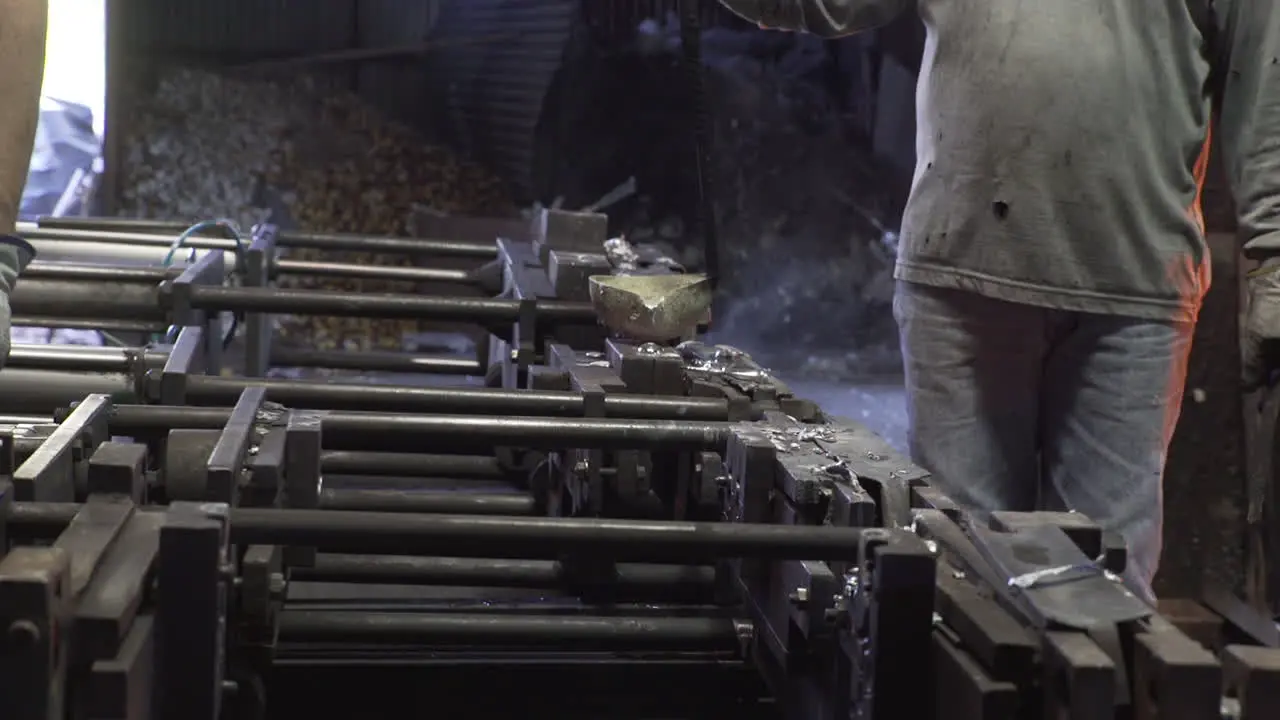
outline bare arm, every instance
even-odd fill
[[[744,19],[770,29],[801,31],[828,38],[840,37],[867,30],[887,24],[902,12],[909,0],[720,0],[721,4]]]
[[[1217,58],[1226,72],[1222,93],[1219,129],[1224,160],[1237,207],[1240,231],[1246,256],[1260,260],[1280,258],[1280,12],[1275,11],[1274,0],[1215,0],[1222,56]]]
[[[14,230],[21,196],[26,181],[39,113],[39,104],[43,75],[48,9],[48,0],[0,0],[0,236],[11,234]],[[7,293],[12,290],[18,269],[18,249],[8,244],[0,244],[0,291]]]

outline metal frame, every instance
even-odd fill
[[[929,484],[929,476],[859,424],[831,417],[733,348],[631,343],[607,335],[583,310],[586,279],[609,262],[588,249],[601,240],[597,216],[546,216],[530,242],[500,241],[484,276],[502,271],[505,298],[389,298],[343,302],[344,312],[443,316],[473,320],[490,334],[491,388],[380,387],[268,379],[267,312],[338,308],[335,297],[269,288],[270,229],[261,230],[243,260],[255,287],[226,287],[222,254],[211,253],[159,284],[168,319],[181,326],[169,345],[118,351],[14,350],[0,386],[36,418],[0,430],[0,626],[0,715],[25,720],[65,717],[249,718],[281,693],[277,670],[327,664],[354,673],[412,668],[446,677],[444,665],[464,663],[474,673],[524,674],[510,663],[577,673],[586,662],[603,675],[671,670],[712,678],[726,667],[758,679],[722,694],[702,688],[703,711],[743,714],[764,706],[784,720],[936,718],[1214,718],[1267,719],[1280,716],[1280,631],[1232,595],[1216,591],[1163,616],[1128,594],[1114,577],[1125,565],[1124,545],[1082,515],[1002,512],[980,523]],[[218,372],[223,310],[256,314],[250,377],[222,377]],[[416,586],[412,598],[302,598],[326,584]]]

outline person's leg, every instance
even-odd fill
[[[909,441],[912,460],[933,474],[932,482],[964,508],[984,513],[999,510],[1033,511],[1039,487],[1038,432],[1040,385],[1047,343],[1046,324],[1048,313],[1042,309],[994,300],[976,294],[899,282],[894,303],[904,361],[909,421]]]
[[[1052,348],[1046,368],[1042,423],[1046,431],[1043,446],[1045,493],[1124,537],[1128,547],[1127,585],[1146,600],[1154,603],[1151,586],[1161,550],[1162,478],[1166,453],[1179,414],[1193,330],[1192,323],[1167,323],[1094,315],[1079,315]]]

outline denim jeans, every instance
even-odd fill
[[[1127,585],[1143,599],[1154,602],[1151,586],[1161,552],[1162,476],[1167,449],[1179,414],[1194,324],[1068,312],[1006,302],[963,291],[899,282],[894,302],[904,360],[912,460],[933,473],[933,482],[962,506],[979,513],[995,511],[1075,510],[1124,537],[1128,550]]]

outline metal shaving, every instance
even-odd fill
[[[1101,568],[1091,564],[1073,564],[1053,567],[1030,572],[1009,578],[1008,585],[1015,588],[1026,589],[1031,589],[1051,580],[1060,580],[1080,579],[1101,574]]]
[[[798,452],[807,447],[813,453],[822,458],[824,462],[808,467],[812,473],[829,481],[858,486],[858,476],[848,465],[846,459],[829,450],[824,444],[834,443],[837,439],[835,431],[828,426],[802,424],[794,418],[788,418],[795,424],[784,428],[768,427],[762,429],[777,451],[784,453]]]
[[[600,367],[605,368],[612,367],[610,363],[605,357],[604,353],[596,351],[579,352],[580,359],[575,362],[578,367]]]
[[[285,406],[278,403],[267,401],[259,409],[255,417],[255,425],[261,428],[274,427],[282,426],[287,420],[289,411]]]
[[[1113,582],[1120,583],[1120,577],[1105,569],[1103,565],[1105,558],[1100,557],[1089,563],[1070,564],[1046,568],[1011,577],[1008,581],[1009,587],[1026,590],[1031,589],[1052,581],[1068,582],[1093,577],[1102,576]]]
[[[811,451],[829,458],[837,464],[843,464],[843,460],[825,448],[821,443],[832,443],[836,441],[835,433],[830,427],[823,425],[810,425],[802,424],[793,418],[789,418],[797,424],[784,428],[768,427],[763,429],[764,434],[769,437],[775,448],[782,452],[799,451],[804,445],[809,445]]]
[[[683,264],[669,255],[666,249],[657,244],[648,243],[632,245],[623,235],[605,240],[604,247],[605,255],[614,269],[614,274],[623,274],[670,271],[683,274],[686,270]]]
[[[773,383],[772,374],[754,361],[748,353],[728,345],[711,345],[698,341],[686,341],[676,347],[685,363],[686,371],[692,374],[714,377],[730,383],[740,390],[747,392],[762,385],[769,385]]]
[[[606,240],[604,244],[605,255],[615,270],[624,271],[634,271],[638,268],[639,257],[635,250],[625,238],[620,236]]]

